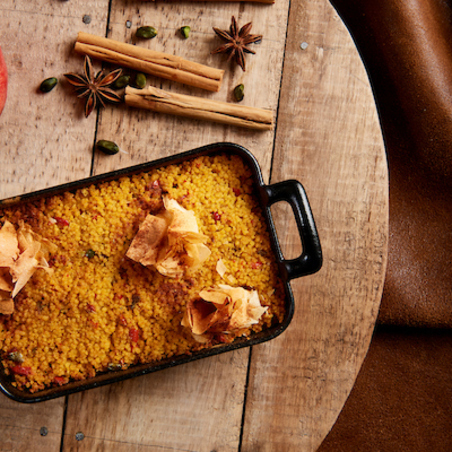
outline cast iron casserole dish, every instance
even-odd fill
[[[218,154],[236,155],[242,159],[252,172],[256,196],[262,209],[262,213],[267,224],[275,260],[284,285],[285,297],[285,313],[283,321],[248,338],[237,338],[234,342],[197,351],[189,355],[182,355],[162,360],[156,363],[135,365],[123,370],[101,373],[87,380],[72,382],[60,387],[54,387],[33,393],[20,390],[13,386],[11,377],[5,374],[4,368],[0,369],[0,390],[6,395],[17,402],[39,402],[146,374],[202,358],[244,347],[255,345],[274,338],[280,334],[288,327],[294,313],[294,300],[290,285],[290,280],[317,272],[322,266],[322,255],[320,243],[308,199],[302,185],[293,179],[269,185],[264,184],[260,168],[256,159],[247,149],[233,143],[217,143],[169,157],[112,172],[91,177],[78,181],[0,201],[0,207],[8,207],[80,189],[96,183],[105,182],[167,166],[177,164],[201,156],[212,156]],[[288,202],[292,207],[303,249],[302,253],[298,258],[289,260],[284,259],[278,241],[270,210],[271,205],[280,201]]]

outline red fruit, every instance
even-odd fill
[[[6,102],[7,92],[7,87],[8,77],[6,65],[2,52],[0,47],[0,115],[2,111]]]

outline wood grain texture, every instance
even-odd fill
[[[0,451],[29,452],[27,451],[40,452],[44,452],[59,451],[63,429],[64,398],[35,405],[21,404],[11,400],[2,395],[0,399]],[[42,435],[41,428],[46,428],[45,434]]]
[[[159,158],[218,141],[238,142],[256,155],[266,182],[296,178],[305,186],[317,223],[324,252],[324,266],[319,273],[293,282],[297,312],[291,326],[280,338],[252,349],[249,368],[250,349],[237,351],[69,397],[64,427],[65,399],[34,405],[20,405],[0,396],[0,430],[6,450],[59,451],[61,439],[64,451],[200,451],[314,451],[334,422],[352,386],[368,347],[379,304],[386,260],[387,236],[387,174],[382,140],[368,80],[350,36],[327,1],[281,0],[272,5],[232,2],[139,2],[135,0],[5,0],[0,7],[0,42],[9,70],[8,102],[0,119],[0,144],[4,171],[0,172],[0,197],[6,197]],[[148,83],[169,91],[231,102],[233,87],[245,83],[245,105],[273,110],[277,119],[275,131],[254,131],[111,105],[85,120],[82,103],[63,82],[45,96],[35,91],[44,78],[82,69],[83,58],[72,51],[78,30],[136,44],[135,32],[140,25],[153,25],[160,31],[157,38],[139,44],[226,70],[221,90],[216,94],[148,76]],[[254,55],[248,55],[246,73],[226,62],[222,56],[209,53],[220,44],[211,27],[228,28],[234,14],[241,26],[252,19],[254,32],[265,36]],[[274,210],[280,241],[287,257],[294,257],[301,248],[289,208],[277,205]],[[125,152],[110,157],[92,152],[95,139],[115,140]],[[183,24],[192,27],[189,40],[182,39],[178,31]],[[38,430],[45,425],[50,433],[43,438]],[[74,435],[80,431],[86,436],[79,442]],[[86,14],[92,19],[88,25],[82,21]],[[309,44],[303,51],[299,44]]]
[[[239,442],[248,356],[249,350],[242,350],[206,359],[125,382],[71,396],[69,400],[63,451],[91,452],[94,446],[101,451],[115,451],[122,447],[126,450],[160,450],[209,452],[213,450],[229,452],[236,451]],[[75,434],[80,431],[84,433],[86,440],[76,441]]]
[[[108,9],[107,4],[92,0],[72,0],[68,3],[48,1],[6,0],[0,4],[0,42],[7,66],[9,79],[7,103],[0,118],[0,151],[1,155],[0,192],[1,199],[88,176],[90,172],[96,120],[95,116],[84,121],[82,104],[73,95],[69,87],[61,83],[51,92],[45,95],[37,91],[40,84],[45,78],[53,76],[61,78],[64,71],[79,70],[81,59],[73,58],[71,50],[74,36],[81,27],[97,33],[105,33]],[[1,395],[0,400],[0,450],[48,452],[59,451],[63,429],[64,399],[47,402],[35,406],[18,404]],[[85,25],[82,19],[88,10],[91,17],[91,24]],[[46,427],[49,431],[44,437],[40,433],[41,427]]]
[[[216,94],[148,76],[148,84],[169,91],[233,103],[233,88],[242,82],[245,86],[245,96],[242,105],[267,109],[277,112],[288,12],[288,0],[272,5],[264,5],[233,3],[171,3],[147,2],[138,4],[132,0],[115,0],[112,5],[109,38],[129,43],[136,42],[135,31],[141,25],[151,25],[158,29],[158,37],[146,42],[140,41],[140,45],[182,57],[191,61],[226,70],[220,91]],[[237,142],[255,153],[262,167],[264,176],[268,182],[274,135],[274,131],[250,131],[235,127],[210,123],[129,108],[117,109],[107,109],[102,112],[97,137],[116,141],[128,154],[120,154],[108,159],[96,155],[95,172],[99,173],[191,149],[207,144],[222,141]],[[253,47],[257,55],[247,55],[247,72],[225,61],[224,55],[213,55],[209,53],[221,43],[212,30],[213,26],[225,29],[229,27],[233,14],[241,26],[252,20],[253,26],[252,32],[264,35],[262,43]],[[185,25],[191,26],[190,38],[186,40],[179,35],[179,28]],[[130,20],[130,28],[125,27]]]
[[[69,398],[64,451],[77,450],[93,450],[112,451],[125,441],[128,446],[205,452],[218,451],[236,451],[239,445],[249,350],[242,350],[227,356],[210,358],[196,364],[154,375],[127,384],[127,390],[121,385]],[[246,105],[277,110],[287,18],[287,2],[273,8],[263,7],[257,9],[238,4],[219,4],[213,9],[201,4],[140,4],[138,10],[136,2],[113,2],[110,34],[112,39],[134,42],[134,33],[139,25],[152,25],[158,29],[158,38],[139,44],[156,50],[178,55],[195,62],[227,69],[220,92],[210,93],[165,80],[148,77],[148,84],[171,91],[224,101],[232,101],[232,89],[241,82],[247,86]],[[274,135],[273,131],[245,131],[241,129],[127,108],[102,110],[98,128],[98,138],[114,140],[129,154],[120,153],[110,159],[100,155],[95,156],[94,172],[99,173],[191,149],[214,142],[225,141],[237,142],[248,148],[259,158],[264,176],[268,181]],[[242,25],[253,19],[257,31],[268,37],[260,46],[255,46],[256,54],[247,57],[248,69],[244,74],[240,69],[230,69],[221,56],[209,54],[219,44],[211,26],[228,28],[233,14]],[[123,397],[137,401],[134,405],[119,403],[114,408],[106,401]],[[184,41],[177,35],[182,25],[191,25],[190,39]],[[74,435],[77,430],[83,431],[90,439],[82,444],[75,441]],[[95,406],[99,410],[96,414],[97,429],[90,420]],[[131,21],[132,27],[126,28],[126,21]],[[271,74],[263,80],[261,73]],[[268,19],[276,15],[277,21]],[[138,421],[130,422],[131,416]]]
[[[279,339],[253,348],[250,378],[245,415],[243,452],[260,451],[315,451],[333,424],[351,389],[370,342],[381,296],[386,263],[388,214],[387,194],[388,186],[386,163],[378,120],[366,74],[348,33],[331,6],[322,1],[296,2],[291,10],[272,177],[272,182],[290,178],[299,179],[307,189],[319,232],[324,255],[324,264],[320,273],[292,282],[296,302],[296,314],[288,330]],[[287,219],[291,214],[285,206],[275,208],[276,225],[286,250],[300,249],[298,235],[292,223],[288,228]],[[300,46],[303,41],[309,44],[304,51]]]
[[[73,57],[72,46],[77,32],[82,29],[95,33],[105,33],[108,8],[107,2],[76,0],[69,2],[9,0],[2,2],[0,8],[0,40],[8,68],[9,80],[7,104],[0,118],[0,148],[2,152],[2,170],[0,174],[0,199],[89,176],[96,121],[94,114],[85,121],[82,102],[74,96],[71,87],[62,80],[64,72],[81,70],[82,57]],[[48,77],[56,77],[61,81],[50,93],[42,94],[38,89],[41,82]],[[84,24],[83,17],[89,12],[91,24]]]

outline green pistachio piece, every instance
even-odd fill
[[[129,84],[130,80],[130,76],[128,75],[122,75],[115,81],[114,86],[115,89],[121,89],[125,87]]]
[[[51,78],[48,78],[43,81],[42,82],[39,88],[41,92],[46,93],[50,92],[57,84],[58,82],[57,78],[53,77],[49,77]]]
[[[234,96],[236,101],[239,102],[243,100],[244,96],[244,85],[242,84],[238,85],[234,88]]]
[[[184,39],[188,39],[191,30],[190,26],[184,26],[180,28],[181,33]]]
[[[118,153],[120,149],[119,148],[117,144],[111,141],[105,140],[98,140],[96,144],[96,149],[108,155],[114,155]]]
[[[94,250],[90,249],[89,249],[85,252],[85,256],[89,259],[90,259],[94,258],[96,254]]]
[[[137,73],[135,79],[135,85],[137,88],[142,89],[146,86],[147,78],[146,80],[146,75],[142,73]]]
[[[138,28],[136,32],[136,36],[143,39],[151,39],[157,36],[157,31],[154,27],[150,26],[143,26]]]

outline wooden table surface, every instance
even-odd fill
[[[383,287],[388,237],[388,177],[383,144],[376,109],[365,70],[349,34],[332,6],[325,0],[276,0],[275,4],[216,2],[113,0],[2,0],[0,7],[0,42],[9,70],[8,102],[0,119],[0,198],[8,197],[184,151],[214,142],[227,141],[242,144],[257,157],[267,183],[297,178],[307,190],[323,247],[324,265],[319,273],[292,281],[297,311],[288,329],[275,340],[120,383],[37,404],[20,404],[0,395],[0,449],[19,451],[218,451],[314,451],[331,428],[352,387],[371,339]],[[78,30],[130,43],[139,25],[154,25],[159,31],[157,38],[139,44],[226,70],[221,90],[213,94],[149,76],[148,83],[171,91],[232,102],[232,89],[243,82],[246,92],[243,104],[273,110],[276,120],[275,130],[262,132],[120,107],[109,106],[85,119],[82,105],[61,75],[69,71],[81,72],[83,58],[72,51]],[[211,27],[228,28],[233,14],[241,25],[253,20],[253,32],[264,35],[262,43],[253,47],[257,55],[247,55],[247,72],[232,67],[221,56],[210,53],[219,43]],[[301,248],[290,209],[284,204],[273,209],[280,242],[287,258],[298,256]],[[127,153],[107,156],[92,152],[96,139],[114,139]],[[45,95],[36,92],[41,81],[51,75],[61,79],[55,90]],[[182,25],[191,25],[190,39],[182,40],[177,32]]]

